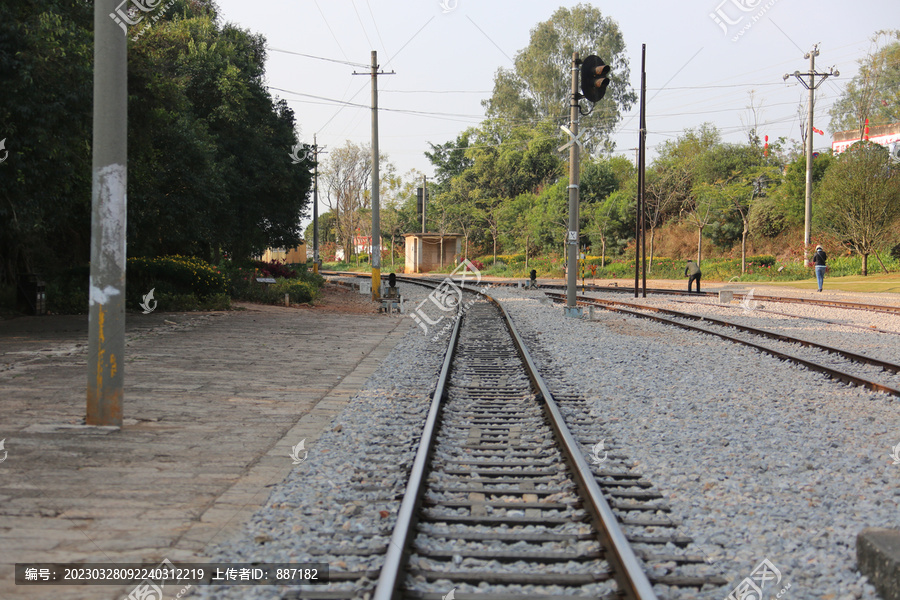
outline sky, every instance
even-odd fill
[[[379,77],[379,148],[402,174],[414,168],[432,177],[433,169],[424,154],[431,146],[453,140],[466,128],[478,125],[485,115],[481,101],[490,97],[497,68],[512,67],[516,53],[527,46],[531,30],[561,6],[576,6],[574,1],[480,0],[217,0],[222,20],[265,36],[268,45],[267,82],[273,97],[284,98],[295,112],[300,140],[330,148],[371,142],[371,51],[376,50],[380,70],[396,73]],[[646,43],[648,160],[652,160],[658,146],[705,122],[715,124],[725,142],[745,143],[751,121],[751,92],[760,136],[800,140],[808,91],[792,76],[785,82],[783,75],[810,69],[806,54],[818,43],[817,72],[840,71],[839,77],[828,77],[816,91],[814,126],[826,134],[814,136],[815,149],[830,149],[829,109],[858,70],[858,62],[873,50],[872,38],[879,28],[900,27],[900,7],[895,0],[806,0],[712,0],[605,2],[589,2],[618,24],[624,38],[632,88],[640,90],[641,46]],[[617,153],[633,159],[638,139],[637,103],[620,121],[613,138]]]

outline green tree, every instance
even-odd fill
[[[435,168],[437,182],[441,184],[453,177],[458,176],[466,169],[472,166],[472,160],[466,155],[466,150],[469,146],[469,139],[472,134],[473,129],[468,129],[457,136],[456,140],[437,145],[429,143],[432,152],[425,152],[426,156]]]
[[[625,226],[624,219],[623,203],[633,202],[630,193],[623,191],[615,191],[601,202],[586,206],[584,211],[588,220],[588,227],[587,231],[590,237],[591,244],[594,248],[599,244],[601,251],[601,267],[605,266],[607,251],[614,242],[620,239],[622,231]]]
[[[879,260],[877,251],[896,239],[897,235],[896,225],[900,215],[900,165],[891,161],[885,148],[871,142],[862,141],[855,144],[842,154],[826,174],[819,191],[819,208],[814,215],[819,226],[834,236],[862,257],[862,275],[867,275],[867,260],[869,255],[874,253]]]
[[[804,155],[799,155],[786,165],[781,180],[781,185],[770,194],[770,202],[776,215],[771,215],[771,217],[781,220],[788,226],[802,226],[805,218],[805,199],[806,159]],[[834,157],[829,153],[821,153],[812,161],[812,171],[813,197],[815,201],[819,184],[834,161]]]
[[[578,51],[581,58],[595,53],[611,66],[610,84],[604,99],[596,105],[592,114],[581,119],[581,127],[586,130],[587,146],[591,149],[598,145],[611,149],[610,135],[623,112],[629,110],[636,100],[636,96],[628,84],[630,75],[624,40],[617,23],[589,4],[579,4],[571,8],[561,7],[547,21],[539,23],[532,31],[528,46],[516,54],[514,69],[500,68],[495,75],[493,95],[484,104],[490,117],[500,117],[517,122],[538,122],[547,119],[557,120],[568,116],[571,93],[571,65],[573,52]]]
[[[832,131],[851,130],[862,130],[867,118],[870,126],[883,125],[900,121],[900,30],[877,32],[872,40],[873,45],[878,45],[880,40],[884,40],[883,46],[877,47],[868,55],[859,61],[859,72],[845,87],[841,96],[830,110]]]
[[[0,139],[5,140],[5,160],[0,166],[0,283],[14,281],[19,272],[41,271],[87,262],[90,254],[92,85],[93,49],[93,3],[49,0],[45,2],[27,1],[0,3],[0,79],[3,89],[0,99]]]

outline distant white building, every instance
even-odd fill
[[[855,143],[864,139],[887,147],[891,150],[892,156],[898,157],[898,150],[900,150],[900,122],[886,125],[869,127],[862,130],[852,130],[836,132],[833,139],[832,150],[835,155],[840,154]]]

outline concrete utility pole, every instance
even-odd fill
[[[581,311],[577,306],[576,300],[579,229],[579,187],[580,179],[579,164],[580,144],[578,140],[579,100],[578,86],[579,82],[579,54],[575,51],[572,62],[571,95],[569,133],[572,139],[569,143],[569,220],[567,236],[567,302],[565,312],[567,316],[581,316]]]
[[[319,269],[319,243],[318,220],[318,158],[320,151],[317,144],[316,135],[314,135],[314,143],[313,147],[314,153],[314,195],[313,218],[313,249],[314,259],[313,272],[318,275]]]
[[[808,114],[806,136],[806,171],[805,194],[804,258],[808,252],[808,248],[811,238],[812,198],[812,172],[813,150],[813,138],[815,91],[829,76],[839,76],[839,72],[831,68],[828,73],[819,73],[815,71],[815,58],[819,53],[817,43],[811,51],[803,56],[811,61],[808,73],[802,74],[797,70],[792,74],[785,74],[782,79],[787,80],[792,75],[809,90],[808,105]],[[803,77],[809,77],[808,83]],[[817,83],[816,76],[821,77]]]
[[[370,257],[371,265],[372,300],[380,300],[380,255],[381,251],[380,228],[380,187],[379,164],[378,129],[378,108],[377,79],[378,75],[394,74],[394,72],[387,73],[378,71],[377,56],[377,51],[373,50],[371,54],[371,81],[372,139],[372,212],[371,253]]]
[[[423,174],[422,201],[422,218],[421,225],[423,235],[427,230],[427,216],[426,218],[427,210],[427,177]]]
[[[86,424],[121,427],[123,416],[125,321],[127,141],[127,35],[109,15],[116,12],[117,0],[96,0],[94,15],[94,58],[92,178],[91,258],[89,288],[89,333]]]

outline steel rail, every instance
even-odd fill
[[[655,592],[608,503],[548,387],[541,377],[508,312],[495,298],[461,284],[461,289],[481,295],[498,307],[531,380],[544,402],[551,426],[556,433],[564,456],[585,499],[585,507],[591,514],[603,546],[608,553],[606,558],[614,567],[614,576],[624,598],[636,600],[657,600]],[[400,506],[396,522],[372,600],[392,600],[396,593],[415,533],[417,515],[423,501],[422,492],[434,446],[433,442],[438,429],[441,407],[452,362],[457,347],[462,316],[456,320],[411,472],[408,485]],[[433,283],[398,276],[398,280],[429,287],[436,287]]]
[[[814,305],[855,310],[861,310],[875,312],[882,312],[890,314],[900,314],[900,307],[887,305],[878,305],[811,298],[768,296],[753,295],[754,300],[763,301]],[[718,292],[690,292],[657,288],[647,288],[648,293],[664,295],[696,296],[717,296]],[[632,292],[634,288],[601,286],[594,284],[586,285],[587,291],[598,292]],[[735,298],[744,298],[746,293],[734,293]],[[543,285],[540,287],[561,287]]]
[[[789,354],[764,346],[721,333],[662,317],[617,307],[627,303],[619,303],[605,304],[594,299],[582,297],[579,301],[584,305],[592,305],[599,306],[604,309],[679,327],[685,329],[716,336],[729,341],[747,346],[769,354],[781,359],[790,361],[844,382],[866,388],[875,391],[883,392],[900,397],[900,390],[892,387],[881,384]],[[637,304],[636,307],[642,310],[647,308]]]
[[[753,295],[754,300],[776,302],[813,305],[847,309],[900,315],[900,306],[878,305],[813,298],[766,296]],[[652,294],[700,297],[716,297],[719,292],[685,292],[687,291],[661,288],[648,288],[647,292]],[[634,290],[630,287],[620,287],[602,286],[595,284],[586,284],[583,286],[587,292],[614,292],[629,293]],[[487,281],[492,285],[508,287],[518,286],[519,281],[512,282],[498,281]],[[537,285],[541,289],[565,289],[565,285],[546,283]],[[735,298],[744,298],[746,293],[734,293]],[[416,278],[404,278],[412,283]],[[352,275],[359,275],[354,273],[348,273],[341,272],[341,274]]]
[[[584,506],[592,515],[604,549],[608,552],[606,559],[614,565],[614,576],[624,597],[640,600],[655,600],[657,597],[644,571],[596,480],[574,436],[569,429],[553,396],[540,374],[505,307],[493,297],[484,295],[499,308],[532,382],[539,392],[544,402],[551,425],[556,432],[560,446],[586,502]]]
[[[864,331],[895,335],[900,335],[900,332],[882,329],[875,327],[837,321],[823,318],[800,315],[757,307],[752,310],[755,312],[778,315],[798,319],[821,322],[827,324],[859,329]],[[695,302],[687,300],[668,300],[674,303],[709,306],[709,304],[701,302]],[[739,309],[743,309],[743,307],[730,304],[718,304],[715,306],[720,307]]]
[[[372,600],[391,600],[396,592],[403,566],[407,561],[412,539],[415,535],[415,526],[423,498],[423,487],[434,448],[434,440],[437,433],[441,415],[441,405],[446,395],[446,386],[457,345],[462,318],[458,314],[434,393],[417,452],[411,470],[408,484],[399,509],[396,522]]]
[[[752,334],[788,343],[795,343],[803,346],[820,350],[843,357],[850,361],[875,366],[896,373],[900,373],[900,365],[864,355],[771,331],[744,325],[712,317],[690,314],[663,308],[618,301],[585,297],[580,297],[580,299],[595,305],[604,304],[626,306],[640,310],[644,310],[696,321],[703,321],[725,327],[729,327]],[[552,292],[550,297],[560,295]]]

